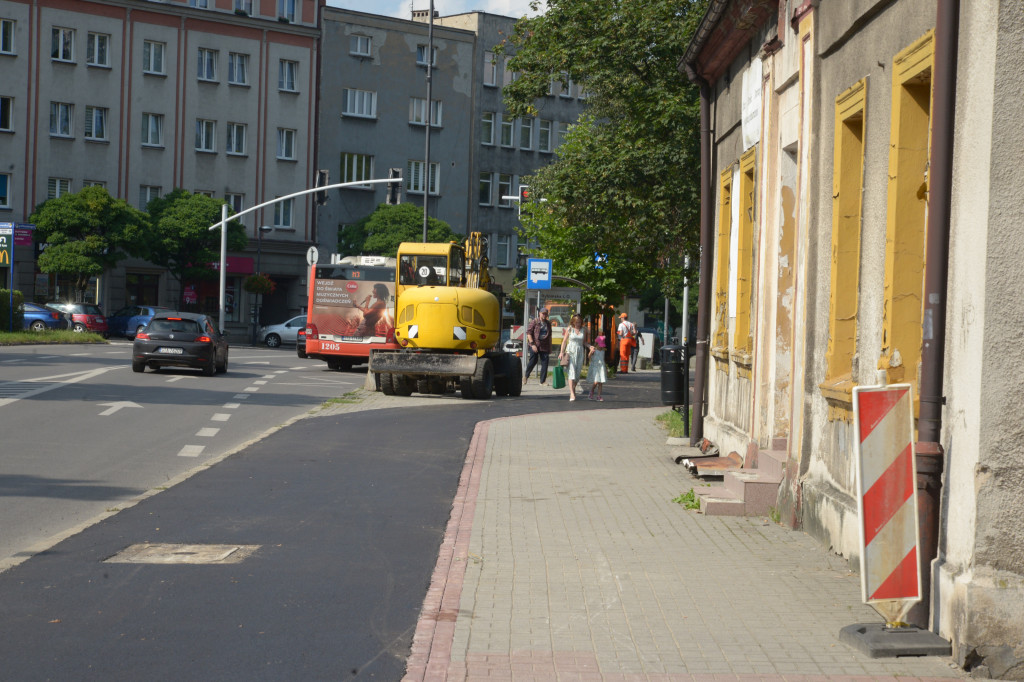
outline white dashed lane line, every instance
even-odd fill
[[[259,387],[258,386],[254,386],[252,387],[248,387],[243,390],[250,393],[255,392],[259,391]]]
[[[209,427],[205,427],[200,429],[196,434],[197,437],[214,437],[220,432],[220,428]]]
[[[253,380],[253,385],[260,386],[266,385],[268,381],[259,380],[255,380],[254,382]]]
[[[197,457],[202,454],[202,453],[206,446],[198,445],[186,445],[179,451],[178,456],[183,457]]]
[[[222,406],[223,408],[224,409],[237,409],[240,405],[240,403],[226,403]]]
[[[225,422],[229,420],[231,416],[230,414],[222,413],[216,413],[211,416],[211,421]]]
[[[249,398],[250,396],[247,394],[236,394],[232,397],[235,399],[244,400]]]

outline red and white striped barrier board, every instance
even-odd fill
[[[866,386],[853,388],[854,430],[857,460],[858,506],[860,521],[862,595],[865,603],[871,604],[889,622],[899,622],[921,597],[919,562],[919,541],[914,444],[912,391],[909,383],[883,386]]]

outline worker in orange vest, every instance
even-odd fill
[[[619,315],[620,323],[617,329],[617,334],[620,343],[619,350],[619,361],[620,359],[619,373],[624,374],[628,373],[632,348],[636,341],[636,327],[628,319],[628,314],[624,312]]]

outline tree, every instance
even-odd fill
[[[512,35],[496,50],[511,55],[507,67],[520,76],[504,89],[505,104],[512,116],[538,115],[536,104],[548,91],[552,79],[579,84],[587,96],[587,112],[572,128],[557,152],[557,160],[528,179],[535,201],[523,207],[523,237],[541,245],[540,254],[555,259],[559,272],[593,285],[592,297],[612,301],[656,278],[665,292],[675,295],[681,288],[685,254],[696,264],[699,241],[699,93],[676,68],[706,7],[706,0],[548,0],[546,14],[518,20]],[[608,255],[602,269],[596,268],[595,253]]]
[[[147,206],[152,227],[148,234],[146,258],[152,262],[165,265],[173,277],[179,282],[181,293],[180,305],[184,305],[184,282],[191,280],[214,279],[218,273],[210,264],[220,260],[220,230],[209,230],[210,226],[219,222],[221,218],[221,207],[225,201],[200,194],[192,194],[183,189],[177,188],[167,195],[153,199]],[[244,227],[239,221],[230,221],[228,225],[227,244],[229,250],[235,251],[244,249],[249,244]]]
[[[373,213],[350,226],[346,226],[339,234],[338,252],[343,255],[375,255],[391,257],[396,256],[399,245],[403,242],[421,242],[423,237],[422,230],[422,209],[412,204],[405,203],[397,205],[380,204]],[[446,222],[433,218],[428,218],[427,242],[444,243],[451,241],[462,242],[465,237],[454,232]]]
[[[47,200],[37,206],[29,220],[36,224],[35,240],[46,245],[37,262],[41,272],[66,275],[71,278],[79,300],[83,298],[90,278],[101,275],[129,255],[142,255],[145,250],[145,232],[148,225],[147,216],[123,200],[112,198],[105,188],[91,185],[78,192]]]

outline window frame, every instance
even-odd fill
[[[243,211],[245,194],[243,193],[235,193],[225,192],[224,199],[235,213]]]
[[[504,196],[513,196],[512,190],[514,181],[514,174],[497,173],[498,182],[497,186],[498,192],[496,205],[500,208],[512,208],[512,200],[503,199]]]
[[[535,119],[532,117],[525,117],[519,118],[519,143],[518,147],[520,150],[533,151],[533,137]]]
[[[199,46],[197,56],[197,69],[196,73],[198,81],[214,83],[218,82],[217,77],[217,63],[219,60],[219,50]]]
[[[150,201],[161,196],[162,194],[162,187],[149,185],[140,185],[140,209],[145,211]]]
[[[481,144],[491,146],[495,145],[495,124],[496,112],[491,112],[485,111],[482,116],[481,123]]]
[[[416,65],[426,67],[427,63],[425,57],[428,48],[428,44],[417,44],[416,49]],[[430,65],[432,69],[437,67],[437,57],[438,49],[435,45],[432,50],[432,61]]]
[[[15,98],[12,96],[0,95],[0,132],[14,132],[14,104]],[[6,125],[3,124],[6,113]]]
[[[412,125],[417,125],[421,126],[425,125],[426,107],[426,98],[416,97],[410,97],[410,106],[409,123]],[[431,127],[436,128],[442,127],[443,104],[441,100],[431,100],[430,112],[431,120]]]
[[[376,113],[377,91],[364,90],[353,88],[344,88],[342,91],[342,117],[348,117],[370,119],[377,119]],[[361,99],[369,101],[370,114],[355,112],[351,106],[353,101]]]
[[[512,242],[511,235],[507,234],[497,234],[495,240],[495,251],[494,264],[496,267],[506,269],[512,267],[510,255]]]
[[[47,199],[54,199],[71,193],[71,178],[49,177],[47,181]]]
[[[360,57],[370,57],[372,54],[372,36],[356,33],[350,35],[349,55]],[[360,49],[365,41],[365,50]]]
[[[553,142],[553,128],[551,120],[538,119],[538,151],[545,153],[551,153],[553,150],[552,140]],[[546,135],[546,143],[543,141]]]
[[[195,151],[203,153],[216,153],[216,132],[217,120],[197,118],[196,121]]]
[[[16,55],[14,42],[16,22],[12,19],[4,18],[0,20],[0,55]]]
[[[228,52],[228,61],[227,84],[235,86],[249,86],[248,71],[249,53]],[[241,78],[239,78],[239,72],[241,72]]]
[[[166,76],[165,61],[166,43],[159,41],[143,40],[142,51],[143,49],[142,61],[143,67],[143,74],[152,75]],[[159,54],[159,70],[155,69],[153,63],[155,55]],[[148,69],[146,65],[148,61]]]
[[[227,125],[226,154],[230,156],[247,156],[247,124],[243,123],[228,121]],[[241,145],[237,144],[240,137]],[[236,145],[242,148],[237,150]]]
[[[293,220],[294,218],[294,198],[290,198],[285,200],[275,202],[274,207],[273,227],[276,229],[287,230],[294,230]]]
[[[74,53],[75,33],[75,29],[55,26],[51,28],[51,61],[63,63],[75,63]],[[64,53],[66,48],[67,54]]]
[[[298,92],[297,86],[298,70],[299,62],[288,59],[279,59],[278,90],[282,92],[294,93]]]
[[[13,174],[9,173],[0,173],[0,208],[7,209],[12,208],[11,197],[13,194]]]
[[[277,159],[287,161],[297,161],[296,151],[297,130],[280,127],[278,127]]]
[[[109,141],[108,128],[109,108],[85,105],[85,122],[83,130],[83,139],[91,141],[100,141],[104,142]],[[96,135],[96,127],[97,115],[101,121],[102,135]]]
[[[509,118],[506,114],[502,114],[500,119],[499,132],[499,147],[510,149],[515,148],[515,136],[516,118]],[[506,130],[508,133],[508,140],[506,143]]]
[[[253,0],[233,0],[233,9],[235,13],[241,12],[248,16],[252,16],[253,10]]]
[[[482,206],[494,206],[494,172],[483,171],[479,173],[478,184],[478,204]],[[487,197],[486,201],[481,201],[484,195],[483,188],[485,183],[487,186]]]
[[[110,68],[110,49],[111,35],[94,32],[87,32],[87,46],[86,65],[99,68]],[[101,41],[103,44],[104,61],[99,61],[96,57],[97,47]]]
[[[354,152],[341,152],[341,182],[356,182],[373,178],[375,159],[373,155]],[[373,190],[374,186],[367,184],[360,184],[345,189],[366,190]]]
[[[423,176],[424,164],[424,160],[408,160],[407,167],[406,191],[410,194],[424,194],[423,185],[427,183],[428,192],[429,196],[439,196],[440,176],[440,162],[431,162],[428,173],[428,177],[424,180]]]
[[[283,18],[284,19],[291,23],[295,23],[295,17],[298,6],[298,0],[278,0],[277,5],[277,17],[279,20]]]
[[[483,79],[482,84],[486,87],[497,87],[498,68],[497,57],[493,51],[485,51],[484,56]]]
[[[140,139],[142,146],[160,148],[164,147],[163,138],[163,127],[164,115],[150,112],[142,112],[142,125]],[[155,136],[156,140],[151,139]]]
[[[74,111],[74,104],[65,102],[60,102],[50,101],[50,110],[49,131],[50,137],[69,139],[74,138],[74,129],[73,125]],[[66,123],[66,130],[63,129],[63,123]],[[67,112],[63,116],[61,112]]]

